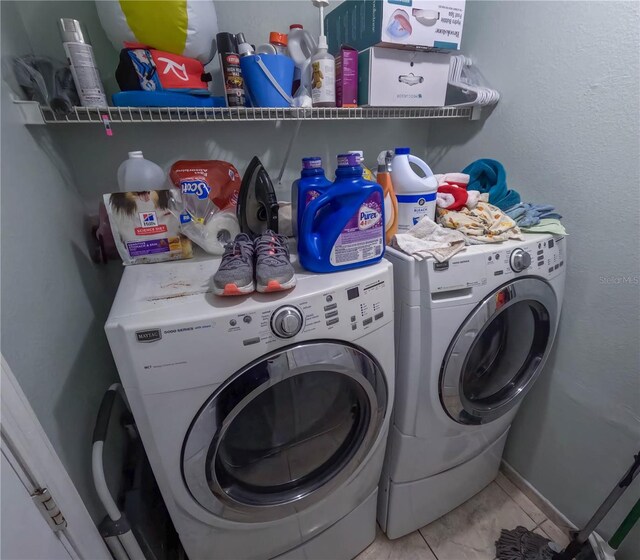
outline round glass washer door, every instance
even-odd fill
[[[497,419],[513,408],[523,399],[542,369],[552,345],[556,329],[558,309],[557,299],[551,286],[544,280],[529,277],[518,279],[503,286],[490,295],[477,306],[456,334],[445,355],[440,374],[440,400],[448,415],[459,423],[468,424],[483,424]]]
[[[313,342],[282,349],[264,357],[235,374],[208,399],[194,419],[185,439],[182,461],[183,476],[190,493],[199,504],[219,517],[236,521],[255,522],[279,519],[294,514],[319,501],[346,481],[363,462],[380,434],[387,409],[387,385],[381,369],[375,360],[362,350],[349,345],[332,342]]]

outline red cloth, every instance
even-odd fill
[[[466,204],[468,196],[465,186],[456,186],[452,184],[446,183],[438,187],[438,192],[450,194],[454,197],[455,201],[451,206],[447,207],[447,210],[456,211],[462,209]]]

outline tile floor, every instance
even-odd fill
[[[495,481],[475,496],[443,517],[405,537],[391,541],[379,529],[375,541],[355,559],[358,560],[495,560],[495,542],[499,536],[502,528],[512,529],[521,525],[542,535],[564,546],[569,542],[568,536],[544,515],[542,511],[500,472]]]

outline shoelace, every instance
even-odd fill
[[[256,252],[259,254],[263,252],[271,256],[285,256],[288,260],[289,254],[289,250],[287,244],[287,238],[268,229],[256,242]]]
[[[239,264],[243,264],[252,257],[253,250],[251,241],[248,237],[239,239],[237,237],[233,241],[226,244],[225,247],[220,268],[233,268]]]

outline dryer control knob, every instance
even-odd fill
[[[527,268],[531,265],[531,256],[527,252],[522,249],[516,249],[511,253],[510,262],[510,266],[514,272],[521,272]]]
[[[271,320],[271,328],[275,335],[282,338],[290,338],[299,333],[303,325],[303,317],[301,313],[296,307],[290,306],[283,306],[275,311]]]

